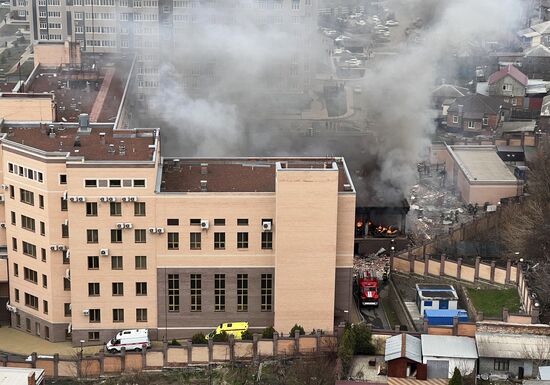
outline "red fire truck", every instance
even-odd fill
[[[379,304],[379,282],[378,278],[374,276],[369,272],[364,272],[359,274],[357,278],[357,285],[359,301],[361,306],[373,306],[377,307]]]

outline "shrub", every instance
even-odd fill
[[[273,339],[273,336],[276,331],[273,326],[269,326],[264,329],[262,333],[262,338],[267,339]]]
[[[193,335],[192,340],[192,344],[207,344],[207,341],[205,335],[201,333],[196,333],[198,334]]]
[[[214,335],[213,340],[213,342],[227,342],[228,340],[228,334],[224,331],[221,332],[221,333]]]
[[[462,377],[460,371],[456,366],[453,373],[453,375],[449,381],[448,384],[451,385],[462,385]]]
[[[370,328],[365,324],[355,324],[352,328],[352,337],[354,344],[354,353],[357,355],[371,355],[375,353],[375,348],[372,342],[372,334]]]
[[[351,327],[347,326],[346,327],[343,334],[340,340],[338,347],[337,355],[340,361],[342,368],[342,373],[344,378],[348,377],[348,374],[351,368],[354,352],[354,348],[353,333]]]
[[[174,346],[181,346],[180,342],[175,339],[173,339],[169,344],[169,345]]]
[[[296,331],[299,331],[300,336],[305,334],[304,328],[301,326],[297,324],[295,324],[292,328],[289,333],[290,337],[294,337]]]
[[[253,340],[253,333],[249,330],[247,329],[246,331],[242,333],[241,338],[243,340]]]

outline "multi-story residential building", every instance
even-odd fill
[[[3,205],[0,209],[5,229],[0,231],[0,241],[8,245],[11,318],[14,327],[50,340],[105,341],[119,329],[148,328],[154,338],[189,336],[198,331],[208,331],[221,322],[248,321],[253,331],[272,325],[286,334],[296,322],[308,330],[317,329],[331,331],[337,323],[347,320],[351,306],[351,284],[354,232],[355,191],[343,158],[166,159],[161,157],[159,131],[155,129],[114,130],[97,126],[91,129],[67,124],[44,127],[4,127],[1,142]]]

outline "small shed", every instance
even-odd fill
[[[538,368],[539,372],[539,379],[543,381],[549,381],[550,379],[550,366],[541,366]]]
[[[427,365],[427,379],[442,378],[451,378],[454,371],[455,367],[459,369],[462,375],[467,375],[475,373],[478,356],[475,339],[470,337],[437,335],[427,335],[425,334],[421,336],[423,363]]]
[[[44,369],[28,368],[4,367],[0,367],[0,385],[40,385],[44,384]]]
[[[414,377],[417,379],[426,379],[426,367],[422,363],[421,339],[404,333],[399,335],[393,336],[386,340],[385,353],[385,359],[388,369],[388,377],[396,377],[401,378]]]
[[[416,284],[416,289],[417,293],[416,297],[416,301],[420,314],[424,314],[424,311],[428,309],[445,309],[443,310],[452,309],[450,310],[457,309],[458,305],[458,296],[456,290],[452,285],[440,284]]]

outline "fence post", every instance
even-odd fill
[[[230,361],[232,363],[234,363],[235,359],[235,340],[234,335],[230,334],[228,337]]]
[[[511,273],[511,260],[509,257],[507,260],[506,269],[506,273],[505,284],[509,284],[510,283]]]
[[[532,310],[531,315],[531,323],[533,324],[537,324],[540,322],[539,317],[539,309],[534,307]]]
[[[477,256],[476,255],[475,262],[475,280],[477,281],[479,279],[479,275],[480,263],[481,257]]]
[[[147,355],[147,349],[145,348],[141,350],[141,364],[142,370],[145,370],[147,363],[146,357]]]
[[[252,354],[253,362],[257,362],[259,358],[258,349],[258,343],[260,335],[256,333],[254,333],[253,336],[253,346],[252,344],[253,349]]]
[[[214,339],[210,338],[208,340],[208,358],[209,364],[213,362],[213,340]]]
[[[442,254],[440,260],[440,271],[439,273],[440,277],[444,276],[445,274],[445,265],[446,255],[444,254]]]
[[[127,348],[123,347],[121,349],[120,359],[121,369],[121,373],[124,373],[126,364],[126,349]]]
[[[482,321],[484,320],[484,316],[483,311],[478,311],[477,314],[477,321]]]
[[[32,352],[31,355],[31,362],[32,368],[36,368],[37,354],[36,352]]]
[[[452,328],[453,336],[457,336],[458,334],[458,325],[459,321],[457,316],[453,317],[453,324]]]
[[[53,357],[53,375],[54,379],[57,379],[59,375],[59,354],[57,353],[55,353]]]
[[[427,333],[428,331],[428,320],[427,320],[424,318],[423,317],[422,324],[422,331]]]
[[[273,335],[273,356],[276,357],[277,357],[278,353],[278,336],[279,338],[278,332],[275,332]]]
[[[163,342],[163,365],[165,368],[168,364],[168,343],[166,339]]]
[[[7,365],[8,356],[6,355],[2,355],[1,357],[0,355],[0,359],[2,363],[3,368],[4,367],[8,366]],[[54,367],[55,369],[55,365],[54,363]],[[54,358],[55,360],[55,355]]]
[[[297,354],[301,351],[299,350],[300,346],[300,332],[299,330],[295,330],[294,339],[295,344],[294,347],[295,348],[294,350],[295,354]]]
[[[508,322],[509,315],[509,311],[508,308],[504,307],[503,309],[502,307],[502,318],[503,322]]]
[[[428,276],[429,274],[429,266],[430,260],[428,256],[424,256],[424,276]]]
[[[490,274],[490,282],[493,283],[494,283],[495,276],[495,272],[496,262],[493,260],[490,265],[491,269]]]
[[[461,281],[461,269],[463,258],[459,257],[457,260],[457,280]]]
[[[104,351],[102,350],[98,353],[99,363],[99,375],[100,377],[104,376],[104,371],[105,373],[104,366]]]
[[[321,333],[318,331],[316,331],[316,351],[317,353],[321,351]]]

